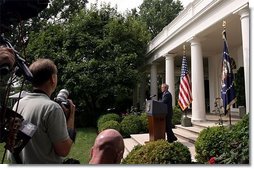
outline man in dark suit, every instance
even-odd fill
[[[172,119],[173,115],[172,100],[172,96],[170,92],[168,90],[168,85],[164,83],[164,84],[161,85],[162,98],[162,102],[166,104],[167,106],[166,124],[167,141],[170,143],[171,143],[177,140],[177,138],[174,134],[172,130]]]

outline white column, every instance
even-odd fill
[[[221,86],[219,78],[221,77],[220,72],[221,74],[221,56],[216,55],[212,55],[214,56],[208,58],[208,66],[209,84],[209,94],[210,98],[209,99],[210,109],[210,113],[216,113],[212,111],[215,110],[215,106],[214,105],[215,99],[221,97],[220,94],[220,86]]]
[[[157,95],[151,99],[156,100],[158,99],[158,91],[157,76],[157,65],[156,63],[152,63],[151,68],[151,81],[150,92],[150,96]]]
[[[169,88],[169,91],[172,95],[172,106],[174,107],[176,105],[175,96],[175,81],[174,64],[174,58],[175,54],[168,54],[166,55],[165,56],[165,83],[168,84]]]
[[[146,84],[146,75],[144,72],[144,76],[142,76],[140,87],[140,99],[139,97],[140,101],[139,100],[140,104],[140,108],[142,111],[142,109],[146,107],[144,107],[145,105],[145,98]]]
[[[249,33],[249,9],[245,8],[243,10],[239,11],[241,22],[242,36],[243,54],[244,69],[245,79],[245,87],[246,107],[246,111],[248,114],[250,110],[249,107],[249,92],[250,94],[249,85],[249,74],[250,76],[249,67]]]
[[[205,101],[204,86],[204,78],[203,61],[201,45],[198,39],[194,37],[190,40],[191,46],[191,67],[192,91],[193,98],[192,107],[192,121],[205,121],[206,119]]]
[[[209,57],[208,60],[208,67],[209,89],[209,94],[210,98],[209,99],[210,109],[210,113],[216,113],[214,112],[212,111],[215,110],[214,102],[216,97],[215,91],[216,89],[215,79],[216,73],[214,67],[216,65],[214,59],[215,61],[215,57]]]

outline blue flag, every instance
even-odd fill
[[[227,114],[228,110],[229,110],[231,105],[233,105],[236,101],[236,96],[234,86],[234,79],[232,69],[232,60],[229,54],[227,42],[226,36],[226,32],[224,29],[223,34],[224,46],[222,62],[222,71],[221,90],[221,97],[223,101],[223,105],[225,114]]]

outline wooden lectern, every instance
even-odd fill
[[[167,112],[167,105],[162,102],[160,102],[153,100],[148,100],[146,103],[146,111],[148,116],[149,132],[149,141],[155,141],[161,139],[165,139],[166,116]]]

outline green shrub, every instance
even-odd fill
[[[122,162],[124,164],[170,164],[168,163],[175,164],[190,164],[191,162],[191,155],[189,150],[186,146],[179,142],[169,143],[165,140],[158,140],[156,141],[150,142],[142,146],[134,147],[134,148],[127,156]]]
[[[198,162],[203,163],[207,163],[211,157],[216,157],[220,156],[225,150],[226,145],[227,147],[229,134],[228,132],[228,128],[227,128],[223,126],[216,126],[214,127],[209,127],[201,131],[195,143],[195,147],[196,155],[195,157]]]
[[[229,132],[229,143],[226,147],[226,149],[225,151],[220,157],[216,158],[216,163],[223,164],[249,164],[249,118],[249,114],[246,114],[241,121],[240,121],[234,125],[232,127]]]
[[[143,133],[147,133],[148,131],[148,120],[147,113],[141,113],[141,115],[139,115],[139,117],[141,121],[141,126],[142,124],[141,131]]]
[[[137,163],[139,160],[143,160],[142,159],[138,159],[134,157],[138,157],[139,149],[141,149],[143,146],[139,144],[135,146],[134,147],[130,153],[129,151],[129,155],[128,153],[127,157],[124,158],[121,163],[124,164],[139,164]]]
[[[101,115],[98,120],[97,123],[97,127],[100,128],[101,128],[100,125],[101,125],[105,122],[112,120],[119,122],[121,121],[121,117],[117,114],[113,113],[108,113],[110,114]]]
[[[119,123],[119,122],[112,120],[105,122],[103,124],[102,123],[98,129],[99,133],[100,132],[106,129],[114,129],[120,132],[121,128],[120,124]]]
[[[173,126],[179,124],[181,124],[181,120],[182,116],[183,113],[179,107],[180,106],[175,106],[173,110],[172,124]]]
[[[142,130],[142,124],[140,118],[137,117],[137,115],[128,115],[124,117],[120,124],[121,126],[121,133],[123,137],[130,137],[130,134],[137,134],[141,132]]]

